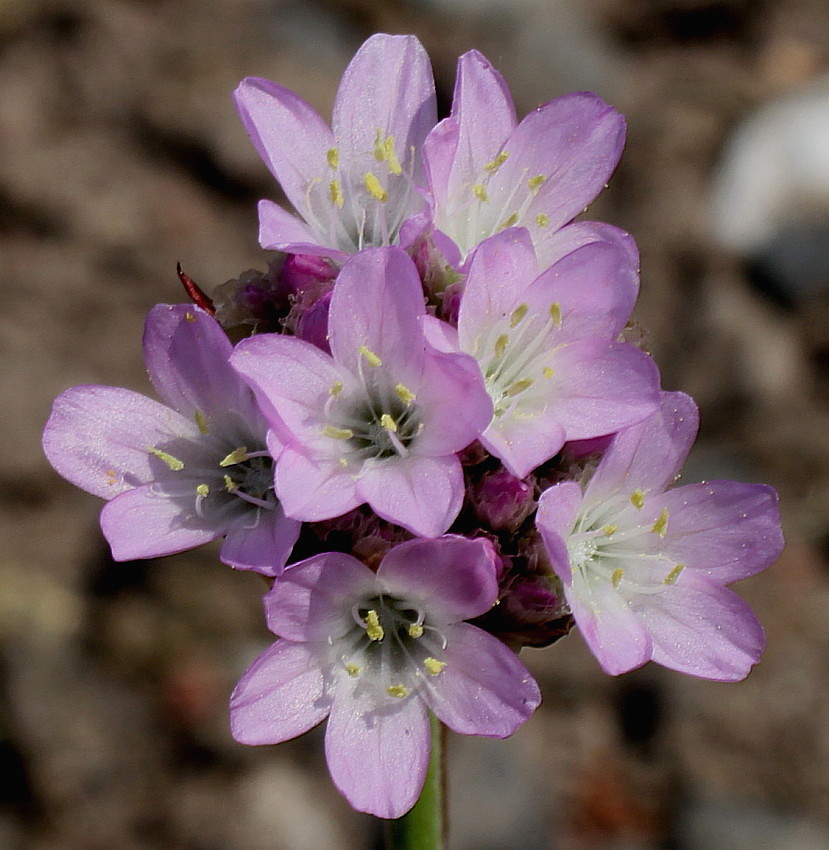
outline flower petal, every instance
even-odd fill
[[[577,249],[593,242],[610,242],[624,249],[630,264],[634,269],[639,269],[639,253],[633,237],[624,231],[606,223],[591,221],[577,221],[557,230],[546,229],[533,232],[539,267],[543,269],[548,268]]]
[[[646,596],[647,603],[636,607],[638,615],[653,640],[652,658],[655,662],[687,674],[720,681],[737,681],[743,679],[760,657],[765,641],[763,629],[746,603],[734,593],[686,571],[668,593]]]
[[[330,709],[330,702],[325,694],[324,677],[311,647],[280,639],[258,657],[239,682],[233,692],[230,703],[231,730],[234,738],[241,743],[252,745],[279,743],[293,738],[311,729],[326,717]]]
[[[541,695],[536,682],[515,654],[497,638],[467,623],[458,623],[448,628],[445,634],[447,645],[443,657],[447,665],[434,677],[428,677],[424,695],[426,702],[438,718],[454,732],[501,738],[507,737],[529,718],[541,702]]]
[[[367,566],[348,554],[331,552],[317,555],[287,567],[264,600],[268,627],[276,634],[294,641],[324,641],[339,638],[355,625],[350,610],[356,600],[377,596],[378,585],[376,576]]]
[[[549,556],[552,567],[565,584],[570,584],[572,580],[572,572],[566,542],[574,525],[582,498],[581,486],[573,481],[565,481],[548,489],[541,494],[536,517],[536,525],[540,532]]]
[[[180,501],[158,492],[154,484],[147,484],[134,489],[125,491],[104,506],[100,519],[102,530],[111,547],[113,558],[118,561],[157,557],[176,553],[204,544],[221,536],[225,530],[223,526],[212,526],[199,522],[197,517],[184,512]],[[195,504],[195,489],[192,497]]]
[[[318,238],[310,227],[291,213],[269,200],[263,200],[258,203],[259,225],[259,243],[265,250],[278,250],[291,253],[329,257],[338,260],[344,259],[347,255],[332,246],[325,246],[318,243]]]
[[[254,515],[254,511],[248,512],[233,523],[227,531],[227,536],[221,548],[220,560],[238,569],[255,571],[268,576],[276,576],[280,575],[287,560],[300,533],[301,523],[285,516],[282,506],[278,502],[272,510],[261,510]]]
[[[288,446],[277,461],[276,472],[276,492],[288,517],[305,521],[315,521],[340,516],[362,503],[365,499],[357,492],[354,480],[348,469],[344,470],[335,462],[316,463],[300,452]]]
[[[355,809],[383,818],[398,818],[409,810],[418,799],[426,776],[430,747],[430,730],[426,707],[420,699],[411,697],[392,704],[376,705],[373,693],[361,689],[360,684],[343,682],[337,691],[330,715],[325,738],[325,749],[329,770],[335,785]]]
[[[103,386],[78,386],[65,391],[54,402],[52,413],[44,429],[43,442],[44,451],[52,466],[65,478],[77,486],[102,498],[110,499],[125,491],[154,479],[157,459],[147,450],[177,438],[195,438],[199,432],[195,421],[186,419],[166,406],[130,390]]]
[[[288,199],[301,214],[307,209],[306,194],[309,184],[324,175],[327,153],[334,145],[333,134],[319,115],[310,105],[293,92],[268,80],[257,78],[246,78],[235,91],[234,99],[244,126],[260,156],[279,183]]]
[[[439,457],[411,456],[380,463],[364,470],[362,477],[356,483],[356,489],[360,502],[366,501],[380,517],[402,526],[417,535],[431,538],[439,536],[445,532],[457,516],[462,504],[464,490],[462,469],[457,456]]]
[[[771,565],[782,551],[784,543],[782,535],[775,491],[766,485],[726,481],[711,481],[676,488],[655,499],[650,510],[666,509],[668,518],[662,552],[666,557],[691,569],[700,571],[718,582],[727,583],[751,576]]]
[[[591,505],[599,502],[618,491],[640,489],[644,491],[661,492],[674,481],[696,437],[698,426],[698,410],[692,399],[685,394],[662,392],[659,410],[642,422],[626,429],[617,435],[604,455],[585,492],[585,503]]]
[[[448,624],[482,615],[496,603],[498,594],[496,567],[492,545],[483,538],[473,540],[454,535],[448,535],[434,540],[412,540],[397,545],[386,555],[377,571],[377,579],[386,589],[389,595],[418,603],[428,613],[430,624]]]

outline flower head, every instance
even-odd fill
[[[331,130],[311,106],[294,93],[266,79],[248,78],[241,83],[235,94],[236,105],[252,142],[302,220],[269,201],[260,202],[260,241],[263,247],[297,253],[315,253],[339,259],[366,247],[396,244],[414,237],[400,234],[406,222],[424,210],[425,202],[417,190],[422,183],[421,145],[436,121],[434,84],[429,59],[416,37],[377,34],[363,44],[344,73],[335,102]]]
[[[764,642],[763,630],[749,607],[725,585],[764,570],[778,557],[783,545],[775,491],[763,485],[718,480],[669,489],[695,438],[698,411],[690,398],[680,393],[664,393],[660,410],[645,421],[617,435],[583,492],[578,482],[565,482],[549,488],[540,498],[537,523],[575,619],[590,648],[606,671],[618,675],[652,660],[667,667],[705,678],[727,681],[743,679],[760,656]]]
[[[433,537],[445,532],[460,510],[464,489],[461,466],[456,454],[479,435],[491,417],[491,405],[475,363],[464,354],[437,352],[428,346],[420,323],[425,314],[421,283],[411,259],[400,248],[366,249],[346,262],[332,293],[328,321],[331,355],[301,339],[264,334],[239,343],[231,362],[256,390],[282,448],[276,471],[276,489],[289,516],[308,521],[331,519],[367,502],[378,515],[419,535]]]
[[[545,267],[562,254],[562,242],[574,248],[586,226],[578,225],[572,233],[560,235],[560,230],[585,209],[605,185],[617,164],[624,144],[625,124],[620,114],[592,93],[572,93],[544,104],[518,123],[510,93],[502,77],[480,53],[472,50],[460,57],[451,115],[434,128],[423,147],[436,229],[455,242],[462,258],[467,256],[480,242],[503,229],[514,226],[527,227]]]
[[[232,346],[215,320],[198,308],[187,305],[157,305],[145,322],[144,350],[147,369],[163,404],[127,389],[102,386],[81,386],[70,389],[57,398],[43,438],[45,453],[56,470],[75,485],[108,500],[101,514],[101,525],[116,560],[154,557],[182,551],[225,535],[220,558],[233,566],[273,575],[280,572],[299,533],[299,522],[286,518],[273,490],[273,458],[265,443],[267,426],[257,408],[251,391],[228,364]]]
[[[537,685],[516,656],[496,638],[463,621],[487,612],[497,601],[496,571],[491,546],[485,541],[448,536],[433,540],[412,540],[392,548],[375,572],[348,554],[320,554],[287,568],[265,599],[269,628],[281,638],[255,661],[237,686],[230,701],[233,737],[245,744],[269,744],[287,740],[305,732],[329,716],[324,747],[334,783],[356,809],[387,818],[399,817],[414,804],[423,785],[431,746],[427,708],[454,732],[505,738],[530,716],[541,700]]]
[[[659,397],[659,376],[655,364],[645,353],[631,345],[616,341],[633,308],[638,288],[638,273],[628,244],[604,240],[583,245],[540,274],[531,238],[524,228],[512,228],[483,242],[473,255],[460,306],[456,345],[477,360],[493,405],[493,417],[480,440],[519,479],[554,456],[568,440],[581,440],[611,433],[645,418],[656,409]],[[442,330],[445,344],[451,351],[453,333],[433,318],[428,326],[436,342]]]

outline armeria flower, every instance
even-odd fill
[[[455,454],[477,438],[491,418],[492,407],[475,362],[465,355],[440,353],[429,348],[420,323],[425,314],[421,284],[412,260],[398,247],[363,250],[345,264],[333,291],[329,313],[330,355],[302,339],[262,334],[239,343],[231,361],[257,392],[264,409],[270,413],[275,436],[284,447],[277,462],[276,489],[288,515],[303,520],[322,520],[338,516],[366,502],[379,516],[422,536],[435,537],[445,532],[460,510],[464,491],[461,463]]]
[[[764,570],[778,557],[783,545],[775,492],[768,486],[727,481],[712,481],[669,489],[696,436],[698,414],[692,399],[680,393],[664,393],[661,410],[644,422],[617,435],[585,489],[573,481],[555,485],[542,494],[536,520],[553,566],[562,580],[571,611],[592,652],[607,672],[618,675],[650,660],[688,674],[723,681],[743,679],[758,660],[764,644],[763,629],[747,605],[724,585]]]
[[[477,360],[494,407],[492,421],[479,439],[519,479],[554,456],[568,440],[581,440],[611,433],[645,418],[656,409],[659,399],[659,375],[653,360],[636,347],[616,340],[632,310],[638,290],[638,276],[630,245],[616,241],[596,241],[577,249],[540,274],[530,236],[524,228],[512,228],[483,242],[472,258],[459,312],[457,342],[450,328],[432,318],[428,324],[431,340],[450,351],[454,344]]]
[[[436,126],[425,143],[424,151],[436,229],[455,242],[461,258],[466,257],[481,241],[507,227],[522,226],[530,231],[544,268],[580,242],[590,225],[580,224],[567,234],[558,232],[587,207],[604,186],[618,163],[624,143],[625,127],[623,116],[592,93],[576,93],[557,98],[536,109],[518,124],[510,92],[503,78],[479,52],[471,51],[460,57],[451,115]]]
[[[297,253],[316,253],[340,259],[365,247],[398,244],[405,222],[425,209],[425,202],[417,190],[422,183],[421,145],[436,121],[435,92],[430,63],[424,49],[415,37],[377,34],[364,43],[344,73],[334,105],[332,131],[312,107],[294,93],[268,80],[252,78],[242,81],[235,94],[237,108],[256,149],[303,220],[297,218],[270,201],[260,202],[260,242],[263,247]]]
[[[430,746],[429,709],[454,732],[506,738],[528,719],[541,700],[537,685],[516,656],[496,638],[462,620],[485,614],[497,601],[496,569],[490,543],[448,535],[435,540],[413,540],[396,546],[384,557],[376,573],[348,554],[325,553],[288,567],[265,598],[268,627],[281,638],[255,661],[236,687],[231,699],[231,726],[235,739],[251,745],[278,743],[300,735],[328,717],[324,750],[334,782],[354,808],[385,818],[401,817],[417,800],[426,775]]]
[[[286,518],[273,492],[273,460],[265,441],[267,428],[249,388],[228,364],[232,346],[218,324],[202,310],[188,305],[157,305],[150,313],[145,326],[144,351],[148,373],[163,404],[127,389],[103,386],[81,386],[70,389],[57,398],[43,438],[45,453],[56,470],[75,485],[108,500],[101,514],[101,526],[117,561],[172,554],[226,535],[220,556],[227,564],[272,575],[280,572],[299,534],[299,522]]]

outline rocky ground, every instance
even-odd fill
[[[829,372],[829,121],[822,93],[829,60],[829,18],[822,0],[387,0],[6,0],[0,7],[0,352],[1,530],[8,543],[0,556],[0,847],[12,850],[362,850],[378,846],[372,821],[352,813],[325,778],[318,733],[276,748],[242,748],[227,733],[227,697],[237,677],[269,640],[261,615],[262,579],[220,566],[214,548],[165,561],[114,565],[97,531],[98,502],[57,478],[40,455],[39,435],[54,396],[71,384],[104,383],[148,390],[139,348],[144,314],[155,302],[179,302],[176,261],[207,288],[268,262],[256,242],[256,200],[278,193],[241,129],[228,96],[243,75],[267,76],[295,89],[327,114],[340,73],[359,43],[373,31],[416,32],[432,55],[443,107],[449,103],[456,55],[477,46],[506,74],[522,112],[568,89],[595,89],[628,115],[629,146],[610,189],[590,211],[633,232],[641,246],[643,291],[637,318],[669,388],[689,391],[701,404],[703,429],[688,476],[768,481],[780,490],[788,548],[776,567],[741,586],[768,629],[768,652],[746,683],[714,685],[650,667],[616,680],[603,676],[575,633],[552,648],[524,653],[546,696],[539,714],[509,742],[452,739],[452,809],[455,850],[829,849]],[[746,185],[761,192],[740,206],[742,186],[726,193],[743,128],[758,121],[785,141],[758,158]],[[785,104],[819,105],[797,124]]]

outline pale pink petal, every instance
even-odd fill
[[[259,243],[265,250],[278,250],[291,253],[329,257],[335,260],[342,260],[347,256],[332,245],[327,246],[319,244],[319,238],[310,227],[294,215],[278,205],[268,200],[263,200],[258,203],[259,223]],[[332,243],[337,240],[332,235]]]
[[[279,576],[299,535],[301,523],[286,517],[281,505],[277,502],[272,510],[249,510],[228,528],[226,538],[221,549],[220,560],[238,569],[255,571],[268,576]]]
[[[572,580],[570,560],[566,544],[576,520],[582,497],[581,486],[571,480],[553,486],[541,494],[536,517],[536,525],[541,534],[553,568],[562,581],[569,585]]]
[[[365,500],[356,490],[354,480],[349,470],[342,470],[335,460],[325,459],[318,463],[290,447],[286,447],[277,463],[276,472],[276,492],[287,515],[292,518],[310,522],[340,516],[355,508]]]
[[[373,692],[361,692],[359,684],[353,684],[346,693],[347,682],[338,689],[327,726],[325,740],[326,759],[334,783],[354,809],[383,818],[398,818],[410,809],[419,797],[425,779],[430,749],[430,730],[426,707],[420,699],[412,698],[396,701],[386,700],[379,706]]]
[[[534,469],[554,456],[560,451],[567,439],[565,428],[558,422],[555,408],[551,406],[550,415],[524,419],[519,416],[507,416],[493,419],[490,425],[480,438],[481,443],[490,453],[499,458],[507,469],[518,478],[524,478]]]
[[[311,647],[281,639],[260,655],[238,683],[232,694],[230,704],[231,732],[237,741],[249,745],[272,744],[289,740],[313,728],[329,714],[330,702],[325,693],[324,677]]]
[[[424,699],[440,721],[457,733],[502,738],[508,737],[530,717],[542,700],[536,682],[515,654],[497,638],[469,624],[459,623],[447,628],[444,635],[447,643],[442,659],[446,665],[437,675],[427,675]]]
[[[606,223],[591,221],[578,221],[557,230],[546,228],[534,228],[532,232],[540,269],[548,268],[573,251],[593,242],[608,242],[618,245],[626,253],[629,265],[638,271],[639,266],[639,253],[633,237],[624,231]]]

